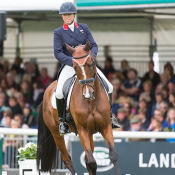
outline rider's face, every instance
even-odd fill
[[[72,21],[74,21],[75,16],[72,12],[72,14],[63,14],[62,17],[65,24],[67,25],[71,24]]]

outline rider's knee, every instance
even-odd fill
[[[58,90],[56,90],[56,95],[55,93],[56,97],[56,98],[61,99],[65,96],[63,95],[62,91]]]
[[[113,86],[110,82],[108,85],[109,89],[109,93],[112,93],[113,91]]]

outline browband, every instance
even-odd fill
[[[85,57],[91,54],[89,52],[88,54],[80,57],[73,57],[73,59],[80,59]]]

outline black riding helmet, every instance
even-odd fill
[[[59,14],[69,14],[74,13],[72,14],[77,13],[77,10],[75,5],[71,2],[66,2],[62,4],[59,11]]]

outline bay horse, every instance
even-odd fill
[[[66,44],[68,51],[72,54],[73,58],[81,58],[83,63],[81,64],[75,59],[73,59],[73,67],[76,73],[77,79],[74,85],[70,101],[69,109],[72,116],[76,125],[80,141],[84,149],[85,153],[85,158],[87,170],[88,170],[90,175],[96,175],[97,164],[93,156],[94,147],[93,136],[94,133],[100,132],[104,138],[109,149],[109,156],[111,161],[114,165],[116,173],[116,175],[120,175],[118,164],[118,155],[115,149],[114,145],[110,114],[110,105],[108,97],[104,89],[100,83],[98,78],[97,73],[95,62],[92,54],[90,50],[90,42],[87,40],[85,45],[78,46],[74,48]],[[64,136],[60,136],[59,131],[59,118],[57,112],[57,110],[52,107],[51,100],[52,95],[57,86],[57,81],[54,81],[45,91],[42,104],[39,106],[38,127],[38,136],[37,157],[37,161],[38,169],[41,160],[41,171],[47,172],[50,171],[55,164],[56,156],[56,146],[61,153],[63,162],[73,175],[75,175],[75,170],[74,170],[70,155],[68,153],[65,145]],[[73,133],[75,129],[69,124]]]

